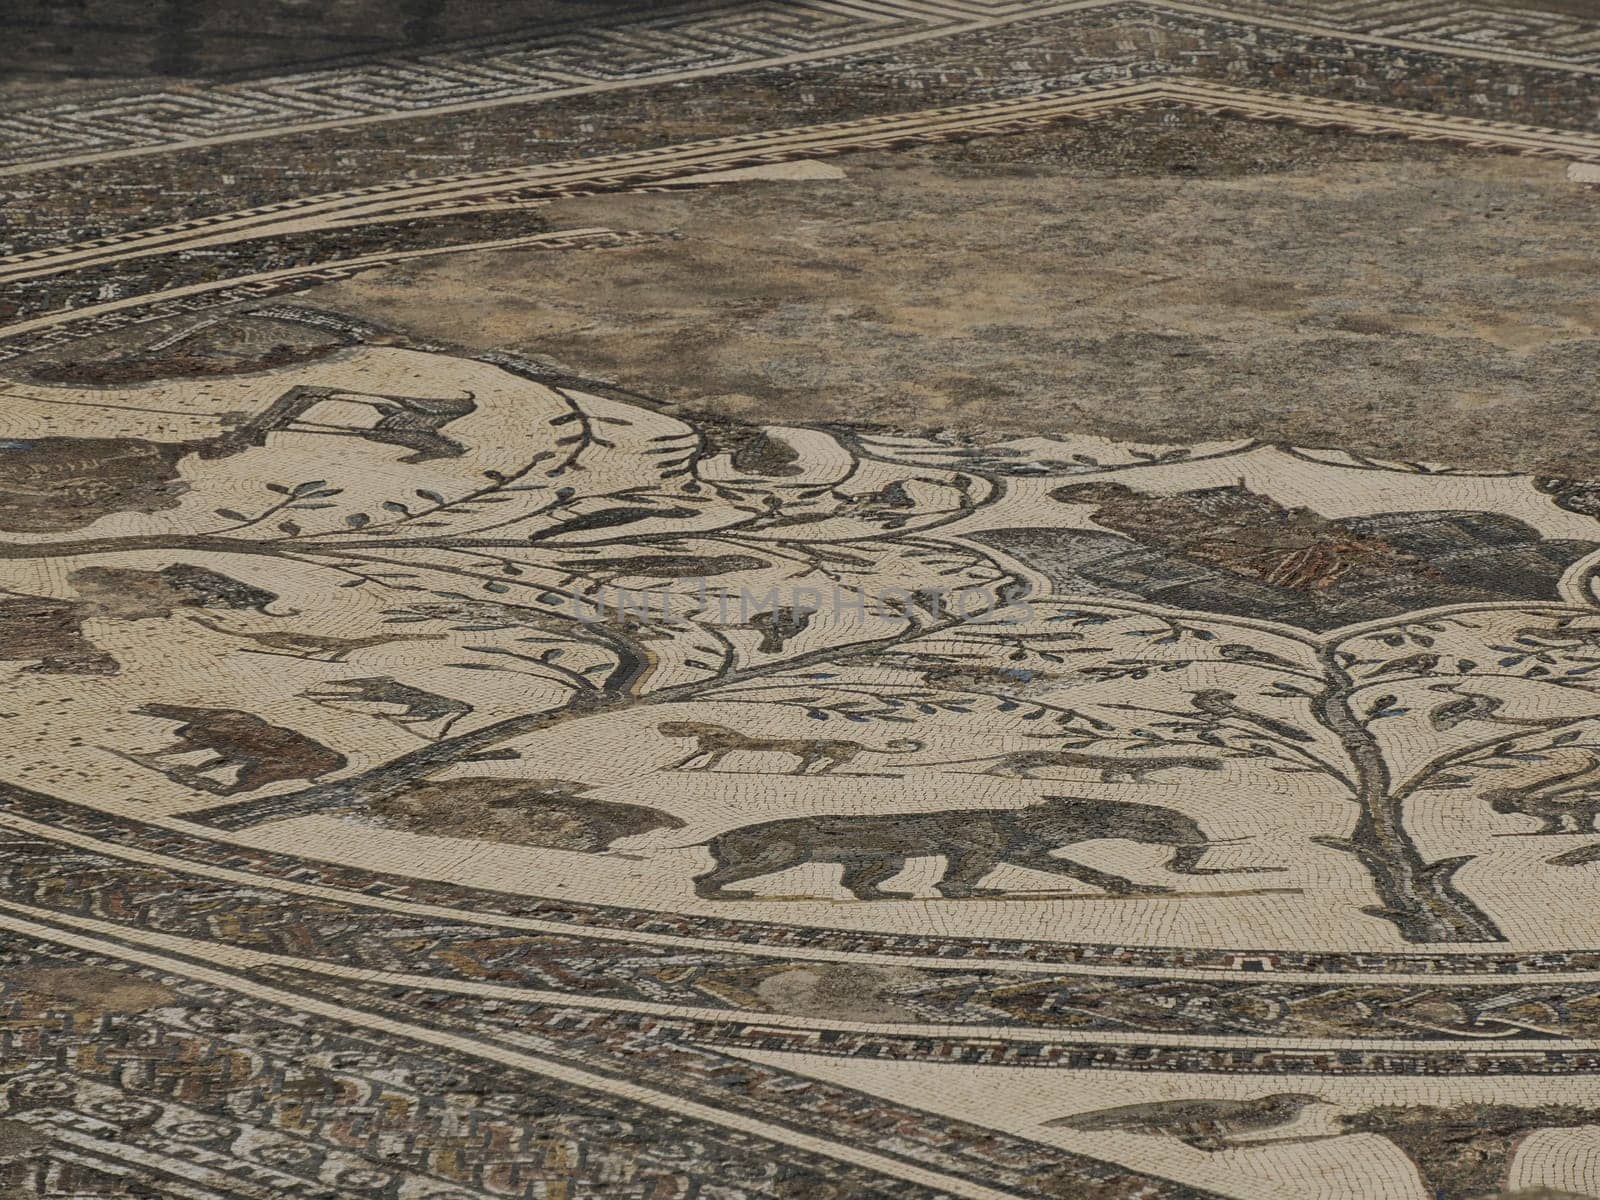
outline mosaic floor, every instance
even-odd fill
[[[0,672],[0,1198],[699,1200],[1456,1200],[1600,1197],[1600,10],[1593,0],[691,0],[687,4],[23,3],[0,26]]]

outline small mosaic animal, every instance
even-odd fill
[[[192,621],[212,631],[252,642],[264,649],[246,652],[274,654],[330,662],[342,662],[351,654],[361,649],[404,641],[431,641],[444,639],[442,634],[378,634],[354,638],[283,631],[255,632],[231,629],[197,616],[190,616]]]
[[[443,738],[455,722],[475,710],[470,703],[402,683],[389,676],[379,676],[329,681],[301,692],[300,696],[316,703],[335,708],[347,705],[399,706],[398,713],[378,712],[378,718],[403,728],[439,723],[430,736]]]
[[[798,761],[790,775],[828,774],[851,763],[861,754],[888,754],[914,752],[923,749],[923,743],[909,739],[893,739],[881,750],[850,739],[782,738],[753,736],[716,724],[694,721],[667,721],[657,726],[658,731],[670,737],[695,738],[695,750],[671,765],[674,770],[711,770],[728,755],[735,752],[777,753],[792,756]],[[703,759],[699,766],[689,766],[698,759]]]
[[[1103,783],[1125,779],[1140,783],[1148,773],[1182,769],[1217,771],[1222,769],[1221,761],[1213,757],[1186,755],[1131,757],[1110,756],[1069,750],[1031,750],[1004,753],[1000,755],[958,760],[943,760],[935,765],[953,765],[994,760],[990,767],[979,773],[994,776],[1012,776],[1033,780],[1035,771],[1049,767],[1097,770]]]

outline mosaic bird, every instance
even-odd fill
[[[1500,698],[1478,693],[1458,693],[1457,698],[1443,702],[1433,708],[1429,714],[1430,722],[1437,731],[1445,732],[1467,721],[1481,721],[1506,725],[1540,727],[1546,726],[1551,722],[1544,718],[1513,718],[1500,714],[1504,702]],[[1431,690],[1450,692],[1454,690],[1451,685],[1440,685]]]
[[[1509,1175],[1513,1157],[1531,1133],[1544,1129],[1575,1129],[1595,1124],[1596,1110],[1585,1104],[1548,1104],[1532,1107],[1486,1102],[1466,1102],[1446,1107],[1424,1104],[1386,1105],[1338,1118],[1343,1133],[1377,1134],[1389,1140],[1411,1160],[1420,1176],[1423,1194],[1445,1200],[1468,1197],[1501,1200],[1514,1196],[1529,1200],[1562,1200],[1572,1194],[1558,1190],[1511,1190]]]
[[[679,578],[706,577],[768,566],[766,560],[747,555],[731,554],[701,556],[690,554],[657,554],[623,557],[563,560],[559,565],[564,569],[580,572],[603,571],[622,577],[653,578]]]
[[[1292,724],[1264,714],[1253,712],[1237,705],[1235,693],[1220,689],[1204,689],[1190,693],[1193,707],[1200,712],[1219,718],[1237,718],[1288,740],[1303,742],[1314,741],[1313,737]]]
[[[748,622],[749,627],[761,633],[762,637],[759,647],[761,653],[777,653],[782,651],[788,640],[798,636],[808,628],[815,611],[801,607],[789,606],[755,614]]]
[[[1600,645],[1600,627],[1575,625],[1570,623],[1559,623],[1553,626],[1524,626],[1515,631],[1514,640],[1525,645],[1529,642],[1556,643],[1556,648],[1564,648],[1576,644],[1589,646]]]
[[[1281,1127],[1295,1121],[1308,1106],[1324,1102],[1316,1095],[1301,1093],[1272,1093],[1249,1099],[1188,1099],[1140,1103],[1076,1114],[1045,1122],[1047,1127],[1066,1128],[1081,1132],[1116,1132],[1173,1137],[1191,1147],[1212,1153],[1234,1147],[1238,1136]]]
[[[542,541],[574,533],[611,528],[650,519],[676,520],[696,516],[698,509],[681,506],[664,508],[645,506],[621,506],[607,508],[575,517],[529,535],[529,542]]]
[[[1294,661],[1275,654],[1242,644],[1232,643],[1222,645],[1217,653],[1225,661],[1252,665],[1286,667],[1292,668],[1298,665]]]
[[[1371,672],[1373,678],[1388,674],[1426,674],[1436,669],[1441,659],[1441,655],[1434,653],[1416,653],[1390,661]]]

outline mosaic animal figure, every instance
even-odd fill
[[[246,793],[279,782],[294,780],[310,782],[342,769],[347,763],[345,756],[290,728],[274,725],[250,713],[234,709],[198,707],[150,702],[133,711],[139,714],[180,722],[173,743],[156,751],[120,755],[188,787],[224,796]],[[215,756],[199,762],[173,763],[175,759],[202,751],[210,751]],[[233,782],[223,782],[215,773],[236,769]]]
[[[1018,751],[969,759],[945,760],[933,765],[953,765],[994,760],[991,765],[979,774],[1033,779],[1035,771],[1047,768],[1087,769],[1097,771],[1102,782],[1113,782],[1124,779],[1141,783],[1149,773],[1183,769],[1217,771],[1223,769],[1220,760],[1208,756],[1180,755],[1132,757],[1112,756],[1058,749]]]
[[[747,627],[760,633],[759,652],[769,654],[780,653],[789,640],[801,634],[809,627],[816,611],[803,607],[790,606],[777,608],[753,615],[747,623]]]
[[[462,456],[467,447],[441,432],[445,425],[476,410],[475,398],[470,391],[463,397],[429,397],[351,392],[343,389],[300,385],[287,390],[268,409],[226,433],[199,446],[201,458],[213,459],[228,457],[252,447],[266,446],[269,435],[281,432],[353,437],[371,442],[399,446],[412,452],[400,460],[409,464]],[[317,420],[312,411],[330,401],[338,415],[330,419]],[[351,421],[347,410],[364,408],[371,414],[365,421]]]
[[[375,801],[373,811],[416,833],[451,836],[588,853],[604,853],[617,840],[655,831],[683,828],[685,821],[650,806],[584,797],[585,784],[562,780],[472,776],[415,784],[394,795]]]
[[[1600,757],[1590,751],[1574,748],[1559,748],[1547,753],[1545,759],[1518,772],[1519,779],[1514,783],[1486,790],[1479,795],[1496,813],[1533,816],[1542,823],[1536,834],[1574,834],[1595,832],[1600,814]]]
[[[883,890],[881,886],[915,857],[944,856],[947,868],[935,887],[947,899],[1004,894],[977,886],[984,877],[1004,863],[1071,878],[1116,895],[1167,892],[1165,886],[1143,884],[1055,855],[1060,848],[1101,839],[1119,839],[1174,847],[1166,869],[1189,875],[1257,873],[1281,868],[1200,868],[1198,861],[1215,844],[1190,817],[1163,806],[1067,796],[1046,796],[1041,804],[1018,809],[964,809],[919,813],[791,818],[745,826],[717,835],[707,843],[716,865],[695,879],[696,894],[705,899],[751,899],[755,893],[728,890],[728,885],[813,863],[837,863],[843,867],[842,886],[860,900],[908,898],[908,894]]]
[[[192,563],[176,563],[155,571],[123,567],[91,566],[72,571],[67,577],[93,615],[129,620],[170,617],[179,608],[252,610],[268,616],[293,615],[268,612],[268,607],[280,599],[276,594]]]
[[[1533,1106],[1468,1101],[1446,1106],[1418,1103],[1384,1105],[1336,1118],[1342,1134],[1380,1135],[1401,1150],[1416,1168],[1423,1195],[1449,1200],[1580,1200],[1582,1194],[1551,1188],[1514,1188],[1509,1178],[1516,1153],[1537,1130],[1578,1129],[1595,1124],[1594,1108],[1588,1104],[1550,1103]]]
[[[444,639],[442,634],[409,634],[387,633],[353,638],[282,631],[254,632],[232,629],[193,614],[190,620],[212,631],[252,642],[263,649],[245,652],[274,654],[330,662],[342,662],[351,654],[362,649],[404,641],[431,641]]]
[[[177,464],[191,450],[187,443],[165,443],[130,437],[41,437],[0,440],[0,531],[22,533],[57,532],[82,528],[109,514],[122,511],[155,512],[175,508],[188,490]]]
[[[399,706],[399,713],[379,712],[377,718],[417,733],[415,727],[438,723],[431,735],[417,734],[436,738],[445,736],[457,720],[475,711],[470,703],[402,683],[389,676],[379,676],[329,681],[298,693],[301,697],[329,707],[358,706]]]
[[[33,674],[114,675],[120,671],[120,664],[112,655],[94,645],[84,633],[82,607],[75,602],[11,592],[0,600],[0,662],[30,661],[34,664],[22,669]]]
[[[829,774],[851,763],[861,754],[888,754],[914,752],[923,748],[923,743],[909,739],[893,739],[881,750],[850,739],[823,739],[750,736],[721,725],[695,721],[668,721],[657,725],[658,731],[670,737],[695,739],[695,749],[671,765],[670,769],[704,771],[713,769],[728,755],[735,752],[777,753],[792,756],[797,760],[790,775]],[[697,760],[702,760],[698,766],[689,766]]]

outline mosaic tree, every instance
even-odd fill
[[[69,562],[59,596],[11,588],[0,612],[16,643],[52,630],[48,651],[2,648],[34,674],[115,674],[122,666],[92,641],[95,620],[187,620],[234,649],[333,664],[397,642],[440,654],[460,678],[513,679],[528,690],[521,709],[488,720],[463,701],[378,673],[319,684],[299,695],[326,706],[369,700],[418,745],[384,760],[205,809],[199,818],[225,827],[382,799],[451,765],[508,755],[507,743],[555,725],[653,705],[707,702],[789,706],[820,724],[995,719],[1042,737],[1054,750],[1141,760],[1183,750],[1333,787],[1353,806],[1349,834],[1318,839],[1362,864],[1378,901],[1367,909],[1412,942],[1496,941],[1499,927],[1456,883],[1471,854],[1424,855],[1414,834],[1416,813],[1471,788],[1501,816],[1533,816],[1543,833],[1590,833],[1599,804],[1600,626],[1573,575],[1595,544],[1547,538],[1520,516],[1423,506],[1429,479],[1410,467],[1408,508],[1332,518],[1270,496],[1272,454],[1306,471],[1306,460],[1247,443],[1190,452],[1065,442],[991,446],[810,428],[696,427],[645,405],[536,383],[525,366],[389,349],[290,386],[253,418],[196,411],[197,432],[178,442],[145,435],[18,442],[0,465],[16,499],[0,515],[7,567]],[[340,632],[314,630],[231,564],[292,567],[333,597],[320,610],[377,613]],[[1329,460],[1327,476],[1382,467]],[[122,465],[111,493],[100,482],[108,459]],[[47,512],[33,498],[40,485],[58,498]]]

